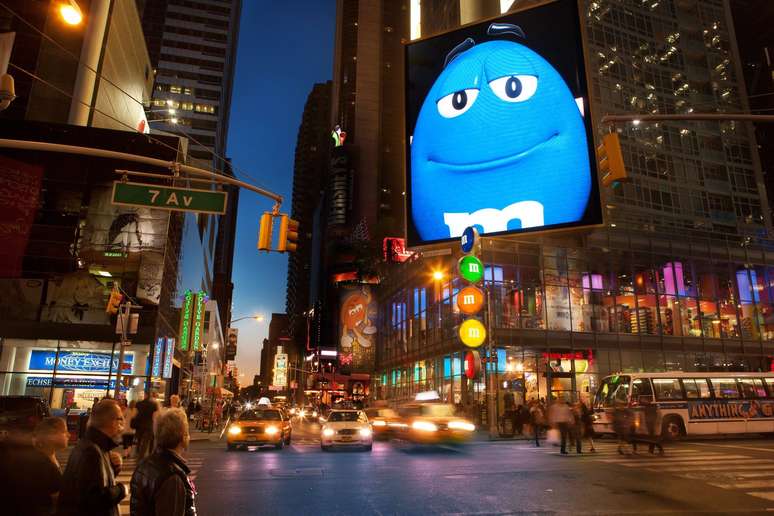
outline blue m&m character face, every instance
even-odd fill
[[[545,59],[524,45],[512,41],[496,40],[473,46],[459,54],[448,64],[433,85],[422,106],[416,124],[411,145],[412,221],[422,241],[459,237],[467,226],[475,226],[484,233],[531,228],[579,221],[584,214],[592,187],[586,131],[578,104],[560,75]]]

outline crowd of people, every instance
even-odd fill
[[[107,398],[95,401],[89,413],[85,432],[71,451],[64,470],[59,463],[56,454],[67,449],[69,434],[64,418],[46,417],[35,428],[33,435],[11,434],[0,445],[0,499],[7,514],[39,516],[46,515],[71,516],[118,516],[120,504],[130,492],[130,511],[133,516],[159,515],[191,516],[196,514],[196,493],[184,455],[190,441],[189,417],[180,407],[180,399],[175,395],[171,396],[167,407],[161,407],[150,392],[143,400],[137,403]],[[121,471],[124,459],[134,452],[137,456],[138,464],[131,478],[131,489],[116,480]],[[119,443],[123,444],[123,454],[118,451]]]

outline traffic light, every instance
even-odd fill
[[[269,252],[271,249],[273,226],[273,216],[271,212],[265,212],[261,215],[257,249]]]
[[[609,133],[604,135],[602,143],[597,148],[597,156],[601,175],[602,185],[606,187],[612,185],[613,183],[622,181],[628,178],[621,150],[619,137],[617,133]]]
[[[118,289],[114,287],[110,295],[106,308],[106,313],[111,314],[117,314],[119,310],[119,307],[123,299],[123,296]]]
[[[277,252],[294,252],[297,248],[298,236],[299,222],[291,218],[287,215],[280,215],[280,221]]]

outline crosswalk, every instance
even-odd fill
[[[137,465],[137,459],[133,457],[124,459],[120,474],[116,477],[116,481],[125,485],[127,492],[127,496],[120,502],[119,511],[121,515],[130,515],[130,498],[131,494],[130,485],[131,478]],[[203,465],[204,459],[203,452],[189,451],[185,457],[188,466],[191,470],[189,477],[195,482],[197,474]],[[58,454],[57,457],[60,463],[62,469],[64,472],[72,447]]]
[[[667,447],[664,456],[648,454],[647,445],[639,447],[636,455],[619,455],[616,443],[607,442],[595,444],[596,452],[589,452],[586,447],[583,454],[577,455],[571,450],[567,457],[577,460],[591,461],[662,474],[667,473],[686,479],[701,481],[713,487],[743,492],[749,496],[774,501],[774,458],[756,458],[725,450],[708,450],[700,448],[673,446]],[[559,455],[559,448],[547,445],[529,449],[536,453]]]

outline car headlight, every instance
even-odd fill
[[[451,429],[457,430],[474,431],[476,426],[466,421],[452,421],[447,425]]]
[[[228,433],[231,435],[237,435],[241,433],[241,429],[239,426],[233,425],[229,427]]]
[[[329,428],[324,428],[322,431],[322,435],[325,437],[332,437],[334,434],[335,433],[333,429]]]
[[[299,413],[300,417],[305,417],[306,413],[306,411],[305,410],[301,410]]]
[[[265,433],[269,435],[273,435],[279,432],[279,429],[275,426],[269,426],[265,429]]]
[[[382,427],[387,425],[387,423],[385,421],[381,420],[377,420],[373,422],[373,426],[377,426]]]
[[[370,437],[372,434],[372,432],[370,428],[364,427],[365,428],[361,428],[359,431],[360,436],[365,437]]]
[[[415,430],[433,432],[437,431],[437,426],[431,422],[421,421],[416,421],[412,423],[412,428]]]

